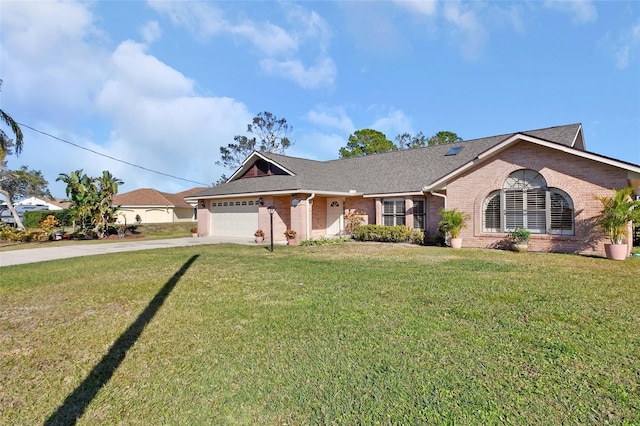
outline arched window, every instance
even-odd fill
[[[535,233],[542,233],[574,235],[573,204],[571,198],[561,190],[547,187],[545,178],[534,170],[523,169],[512,173],[505,181],[501,190],[492,192],[483,202],[483,232],[507,232],[519,228],[523,228]]]

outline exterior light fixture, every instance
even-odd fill
[[[259,197],[258,202],[259,205],[262,206],[264,205],[264,202],[262,197]]]
[[[273,232],[273,214],[274,214],[276,210],[275,206],[271,205],[267,208],[267,210],[270,216],[270,249],[272,253],[274,249]]]
[[[204,200],[200,200],[200,206],[201,208],[205,208],[205,202]]]

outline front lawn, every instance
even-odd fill
[[[584,256],[411,246],[369,243],[351,243],[311,247],[276,247],[274,254],[259,246],[212,245],[97,256],[1,268],[0,293],[0,424],[68,424],[78,416],[78,424],[479,424],[640,424],[640,258],[619,262]]]

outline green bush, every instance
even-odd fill
[[[335,244],[348,242],[352,241],[352,238],[348,237],[331,238],[321,237],[317,239],[310,239],[300,242],[299,246],[317,246]]]
[[[71,226],[73,219],[70,214],[68,209],[63,210],[45,210],[33,211],[25,212],[22,219],[23,225],[27,228],[38,228],[40,222],[50,215],[54,216],[59,222],[61,226]]]
[[[416,230],[403,226],[364,225],[354,228],[353,236],[355,240],[362,241],[392,242],[396,243],[401,242],[408,242],[414,244],[423,244],[424,240],[424,233],[420,230]]]

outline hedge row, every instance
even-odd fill
[[[394,242],[408,242],[414,244],[423,244],[424,240],[424,233],[420,230],[416,230],[403,226],[364,225],[355,227],[353,233],[354,240],[363,241]]]
[[[23,225],[27,228],[38,228],[40,222],[50,215],[54,216],[59,222],[61,226],[71,226],[73,222],[73,218],[67,209],[62,210],[45,210],[31,211],[25,212],[22,219]]]

